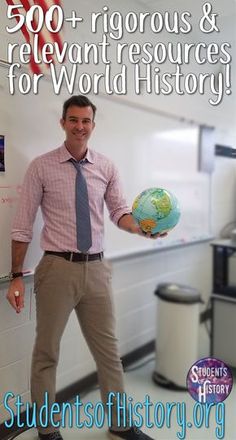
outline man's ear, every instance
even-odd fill
[[[62,117],[60,120],[60,124],[63,130],[64,130],[65,121]]]

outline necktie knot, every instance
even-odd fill
[[[79,160],[81,161],[77,161],[74,159],[70,159],[70,161],[74,166],[77,170],[77,171],[81,170],[81,166],[87,162],[87,160],[85,159]]]

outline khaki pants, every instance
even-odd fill
[[[115,336],[115,321],[111,288],[111,271],[107,262],[98,260],[89,262],[70,262],[61,257],[53,255],[45,255],[36,268],[35,277],[36,308],[37,314],[36,339],[32,359],[31,386],[32,402],[36,402],[39,408],[42,404],[47,391],[50,404],[55,402],[56,372],[59,355],[60,341],[69,317],[73,309],[75,309],[82,331],[96,363],[97,367],[102,399],[105,404],[109,391],[124,393],[123,378],[123,370],[117,347],[117,340]],[[57,429],[50,426],[46,428],[39,427],[40,432],[47,433]],[[79,349],[73,345],[72,350]]]

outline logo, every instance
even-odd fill
[[[214,358],[208,357],[199,360],[191,366],[187,376],[187,387],[190,394],[198,403],[214,403],[223,402],[229,395],[233,386],[233,377],[230,368],[221,360]]]

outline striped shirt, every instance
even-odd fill
[[[12,240],[30,243],[33,233],[33,226],[38,208],[41,207],[44,224],[41,235],[41,246],[43,250],[78,252],[77,246],[76,231],[75,192],[76,169],[70,161],[72,157],[64,144],[56,149],[38,157],[31,162],[25,176],[18,208],[13,224],[12,233]],[[86,179],[88,189],[92,234],[92,246],[89,250],[89,254],[103,251],[104,225],[104,200],[107,206],[111,220],[116,224],[124,214],[130,213],[130,209],[125,200],[117,170],[112,161],[101,154],[92,150],[88,149],[85,162],[83,164],[83,174]]]

